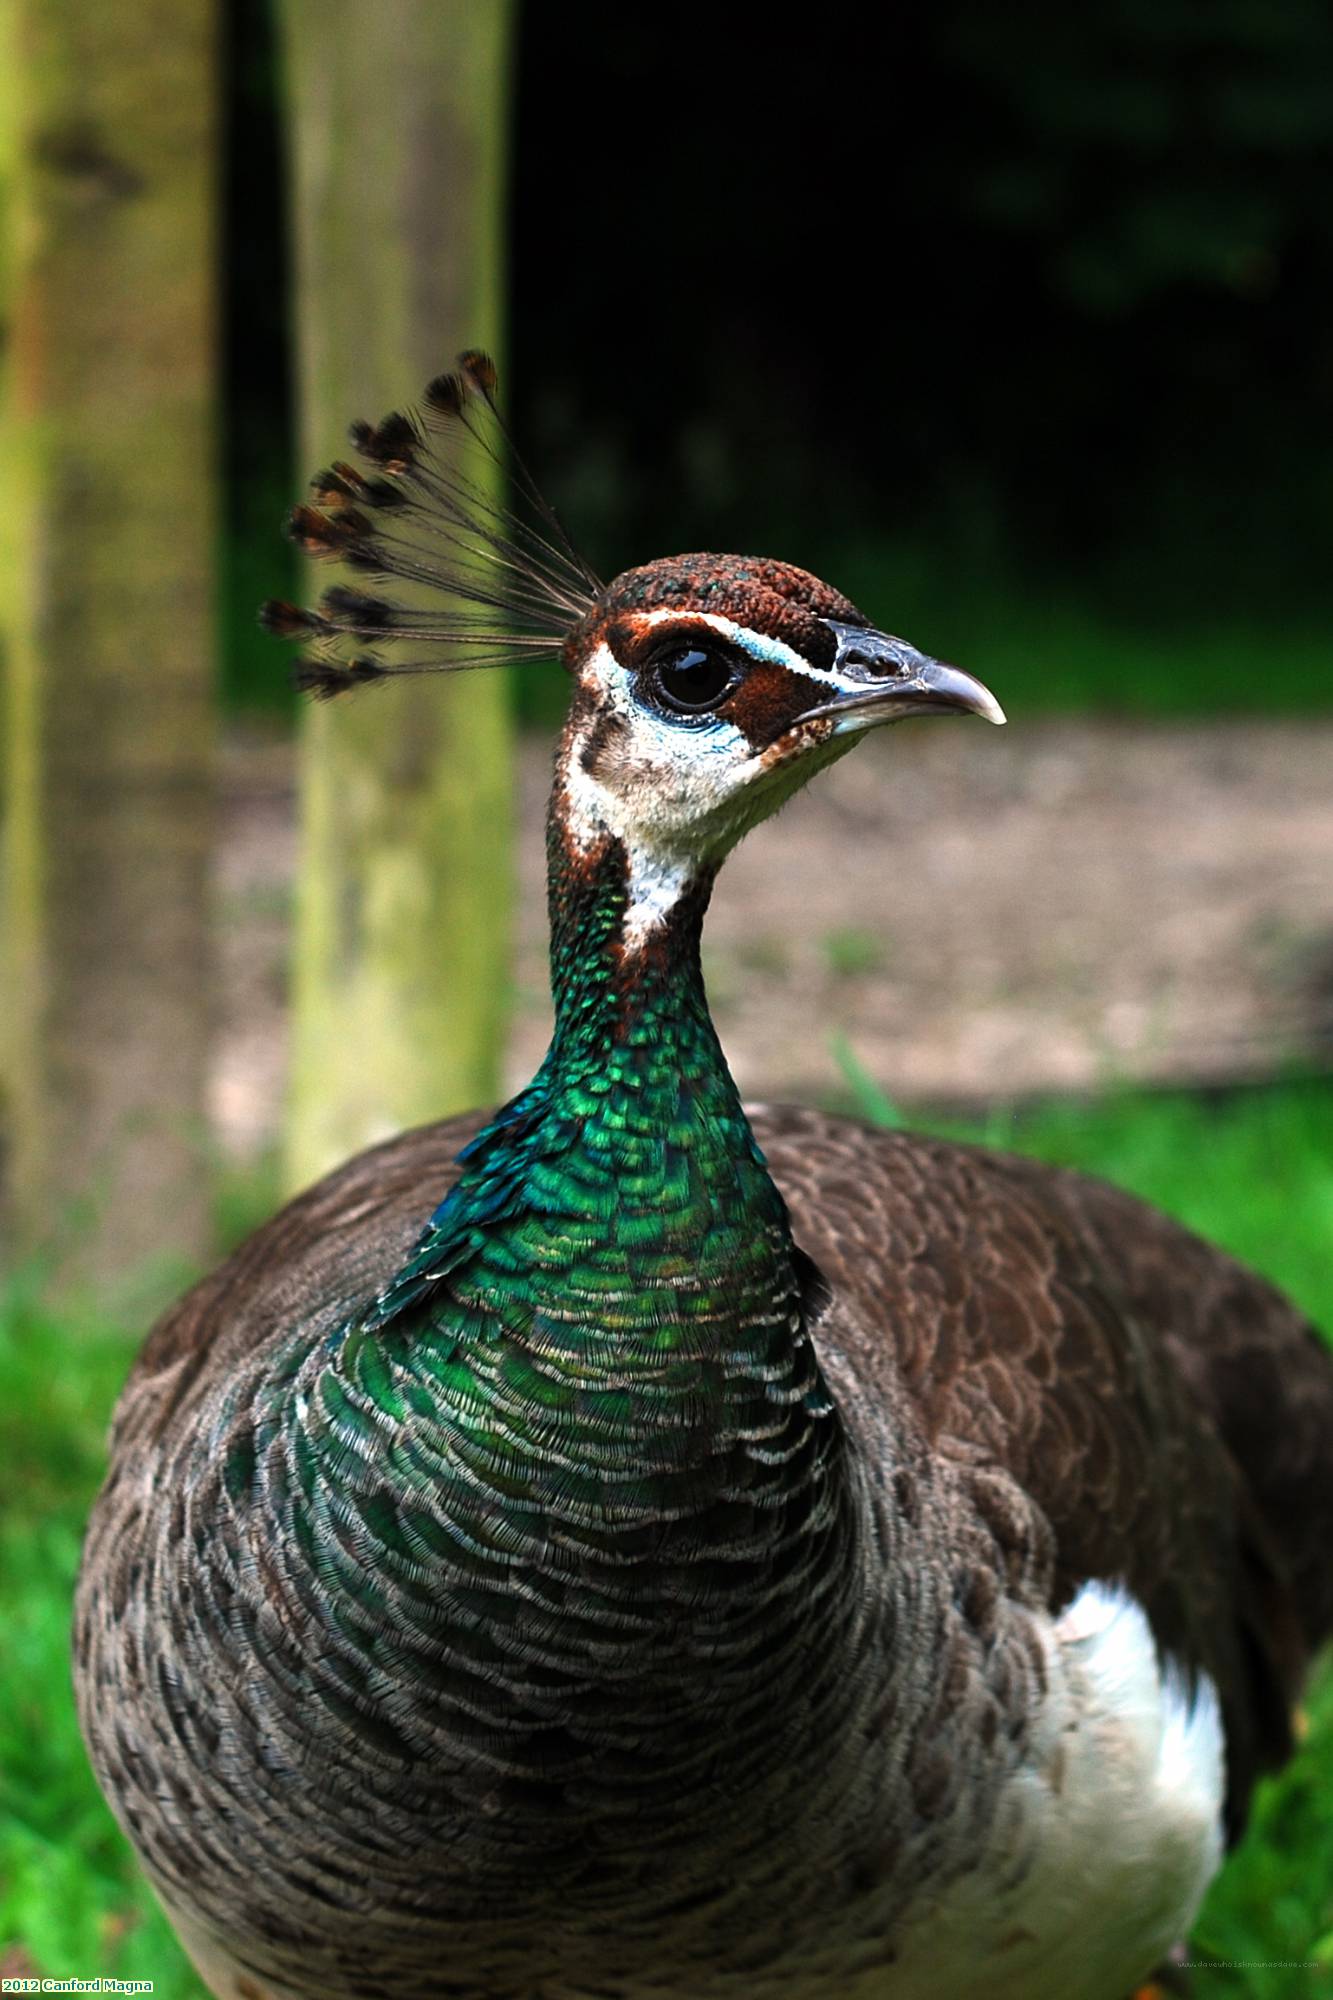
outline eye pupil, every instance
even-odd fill
[[[703,648],[683,648],[667,656],[658,663],[655,675],[658,691],[668,707],[684,713],[700,713],[713,707],[731,687],[735,678],[734,670],[728,661]]]

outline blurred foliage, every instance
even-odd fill
[[[0,1596],[6,1640],[0,1664],[0,1960],[19,1952],[44,1974],[153,1979],[155,1993],[169,2000],[193,2000],[202,1994],[99,1794],[78,1733],[68,1664],[70,1609],[84,1520],[103,1467],[103,1428],[139,1337],[104,1325],[56,1318],[17,1285],[0,1301],[0,1441],[7,1477],[0,1509]]]
[[[202,1995],[97,1791],[79,1743],[68,1676],[68,1620],[82,1523],[101,1471],[105,1420],[141,1335],[122,1326],[55,1319],[18,1285],[0,1297],[0,1450],[8,1473],[0,1500],[0,1616],[7,1639],[0,1666],[0,1960],[21,1951],[41,1973],[98,1972],[151,1979],[165,2000],[199,2000]],[[947,1126],[951,1134],[1002,1144],[1105,1175],[1164,1206],[1283,1283],[1326,1327],[1333,1326],[1333,1276],[1326,1251],[1333,1228],[1333,1081],[1323,1080],[1219,1097],[1118,1095],[1081,1104],[1067,1101],[994,1114],[984,1128]],[[1288,1768],[1260,1788],[1248,1834],[1209,1896],[1193,1942],[1199,1958],[1271,1962],[1242,1972],[1219,1967],[1195,1973],[1194,2000],[1305,2000],[1315,1976],[1300,1962],[1333,1959],[1333,1675],[1325,1671],[1310,1692],[1303,1747]],[[241,1231],[268,1208],[273,1193],[271,1179],[230,1187],[225,1218],[229,1233]],[[865,1115],[896,1121],[893,1109],[844,1048],[849,1091]]]
[[[286,514],[301,490],[294,473],[293,345],[289,330],[291,236],[286,187],[286,160],[279,102],[279,52],[271,0],[232,0],[222,15],[228,83],[224,107],[224,204],[223,391],[227,414],[222,441],[223,506],[219,610],[227,696],[234,702],[293,713],[296,699],[284,669],[287,658],[257,626],[257,607],[268,596],[296,596],[298,564],[281,528]]]
[[[873,931],[855,927],[843,927],[826,932],[821,939],[821,954],[828,972],[835,978],[842,980],[863,979],[883,969],[887,954],[883,939]]]

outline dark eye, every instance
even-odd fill
[[[661,657],[653,668],[653,683],[663,705],[674,712],[691,715],[702,714],[714,708],[736,683],[739,676],[732,661],[719,653],[696,647],[683,647]]]

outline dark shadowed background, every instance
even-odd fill
[[[606,573],[672,546],[779,548],[939,627],[955,649],[1006,627],[1005,648],[1029,656],[1022,697],[1108,709],[1290,709],[1333,700],[1326,539],[1333,485],[1326,440],[1333,412],[1333,343],[1327,307],[1333,271],[1333,24],[1319,4],[1165,6],[1134,0],[1093,7],[957,5],[879,12],[833,3],[789,33],[719,8],[630,9],[589,0],[573,9],[527,8],[514,69],[507,355],[510,405],[519,434],[594,560]],[[243,0],[234,16],[229,366],[233,523],[260,552],[290,478],[290,422],[273,52],[259,0]],[[252,699],[275,685],[268,648],[234,647],[230,684]],[[1181,641],[1179,661],[1136,659],[1135,637]],[[234,607],[244,633],[259,579],[249,573]],[[1063,618],[1081,632],[1075,658],[1049,636]],[[1199,671],[1214,646],[1226,671]]]

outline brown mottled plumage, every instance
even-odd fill
[[[1004,719],[986,688],[885,633],[805,571],[748,557],[674,557],[596,589],[550,516],[522,585],[516,647],[557,634],[574,685],[553,788],[549,843],[555,1038],[534,1082],[492,1117],[432,1125],[363,1154],[283,1210],[158,1324],[126,1389],[86,1550],[75,1631],[79,1710],[99,1779],[218,2000],[1033,2000],[1122,2000],[1187,1928],[1258,1772],[1287,1752],[1290,1706],[1309,1655],[1333,1624],[1333,1360],[1279,1293],[1161,1215],[1099,1183],[1024,1161],[792,1109],[742,1110],[706,1011],[698,941],[712,880],[731,845],[869,726],[940,708]],[[359,568],[422,580],[440,493],[442,532],[486,537],[430,457],[429,424],[397,416],[357,434],[382,483],[335,466],[319,490]],[[443,662],[386,658],[402,636],[478,663],[508,646],[500,588],[469,571],[463,594],[485,626],[336,587],[314,620],[281,606],[269,622],[317,644],[305,675],[321,693]],[[427,408],[460,423],[494,376],[472,355]],[[383,650],[361,664],[336,646],[370,636]]]
[[[1225,1694],[1231,1823],[1238,1828],[1255,1773],[1287,1753],[1288,1708],[1312,1645],[1333,1626],[1331,1571],[1333,1378],[1313,1331],[1271,1286],[1164,1216],[1103,1182],[1017,1158],[787,1107],[751,1107],[751,1124],[790,1209],[794,1237],[828,1282],[815,1317],[815,1340],[853,1432],[872,1451],[885,1434],[893,1437],[892,1504],[910,1516],[940,1512],[951,1593],[967,1644],[993,1641],[1001,1594],[1036,1611],[1062,1606],[1087,1576],[1122,1578],[1147,1607],[1162,1641],[1216,1676]],[[125,1672],[105,1661],[113,1630],[97,1614],[131,1598],[143,1509],[163,1490],[182,1492],[176,1450],[201,1395],[263,1349],[274,1325],[322,1297],[330,1321],[343,1303],[374,1294],[401,1263],[419,1231],[422,1188],[445,1189],[482,1121],[474,1115],[413,1131],[359,1156],[288,1206],[160,1321],[147,1342],[118,1410],[113,1473],[90,1532],[79,1634],[80,1676]],[[914,1796],[923,1811],[968,1715],[946,1709],[921,1736]],[[149,1661],[133,1662],[159,1704],[158,1755],[182,1727],[173,1690],[153,1689]],[[227,1971],[218,1994],[286,1992]],[[1015,1671],[1008,1706],[1020,1710],[1029,1688]]]

